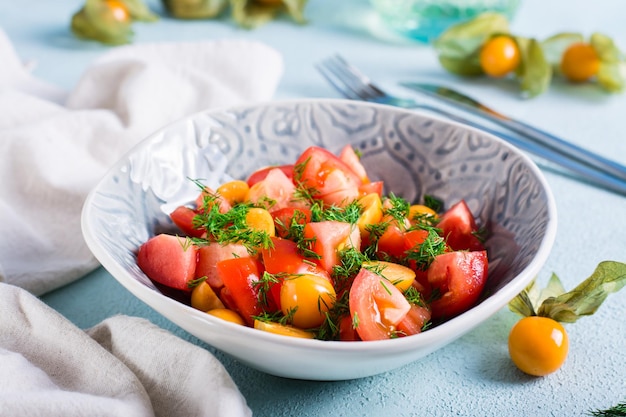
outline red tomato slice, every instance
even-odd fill
[[[360,195],[364,195],[363,196],[368,194],[375,193],[382,197],[383,193],[384,183],[383,181],[376,181],[374,182],[364,183],[358,188]]]
[[[235,243],[223,245],[216,242],[212,242],[206,245],[198,247],[198,258],[195,275],[196,278],[206,277],[207,283],[215,290],[221,288],[224,284],[219,275],[217,269],[217,263],[223,260],[238,257],[249,257],[250,255],[248,251],[244,245]]]
[[[254,258],[248,257],[223,260],[217,263],[217,267],[218,273],[235,305],[237,311],[244,319],[249,326],[253,326],[254,322],[253,316],[260,315],[263,311],[258,301],[259,293],[259,288],[254,284],[260,279],[262,272],[262,266]]]
[[[314,197],[321,200],[328,205],[334,205],[342,208],[361,196],[359,188],[352,183],[343,171],[334,168],[332,171],[328,171],[324,177],[324,184],[323,188],[319,189],[320,194]]]
[[[225,213],[231,209],[232,207],[228,201],[219,195],[215,193],[215,191],[207,187],[206,186],[198,196],[195,201],[198,212],[209,212],[214,204],[219,204],[219,213]]]
[[[361,339],[353,325],[352,318],[349,316],[344,316],[339,321],[339,340],[344,341],[360,341]]]
[[[280,237],[285,237],[288,233],[293,221],[302,225],[303,225],[311,221],[312,214],[311,210],[307,208],[291,207],[286,207],[271,212],[272,216],[274,219],[276,234]]]
[[[332,282],[331,278],[327,272],[313,265],[301,255],[295,242],[277,237],[272,237],[273,248],[267,249],[261,249],[261,256],[266,271],[271,274],[312,274],[320,276]],[[283,281],[278,277],[279,282],[270,286],[270,293],[272,305],[269,307],[280,309],[280,288]]]
[[[477,251],[484,250],[484,246],[481,241],[477,238],[476,233],[478,230],[474,217],[465,201],[461,200],[445,212],[441,217],[437,227],[442,230],[442,234],[450,248],[456,251],[464,250]]]
[[[294,195],[295,187],[291,179],[286,176],[281,169],[276,168],[270,170],[264,180],[258,182],[249,189],[246,199],[251,202],[263,205],[271,212],[286,207],[291,206]]]
[[[247,180],[248,186],[251,187],[255,184],[265,179],[271,170],[277,168],[281,170],[288,178],[293,179],[293,172],[294,167],[291,163],[287,165],[270,166],[260,169],[256,171],[249,176]]]
[[[403,237],[404,245],[404,253],[411,250],[416,251],[420,250],[420,245],[424,243],[428,236],[429,232],[425,230],[421,229],[415,229],[404,233]],[[424,275],[422,270],[417,266],[415,260],[409,260],[409,266],[419,275],[420,272]]]
[[[390,281],[363,267],[355,278],[349,294],[349,307],[352,320],[358,323],[356,330],[363,341],[390,339],[395,333],[396,327],[406,316],[411,308],[409,303],[401,292]]]
[[[409,250],[414,248],[417,246],[422,244],[428,237],[429,233],[427,230],[419,229],[416,229],[405,232],[403,236],[404,242],[404,246],[405,250]]]
[[[339,264],[338,251],[343,248],[352,247],[359,249],[361,242],[360,232],[357,226],[342,222],[334,221],[324,221],[320,222],[307,223],[304,228],[304,237],[312,241],[312,250],[321,257],[315,261],[326,271],[331,274],[334,265]]]
[[[362,182],[358,175],[354,173],[351,168],[332,153],[322,148],[313,146],[304,151],[296,162],[295,166],[301,168],[298,179],[305,187],[314,188],[319,193],[315,196],[328,204],[344,204],[351,201],[359,196],[358,187],[361,186]]]
[[[189,207],[183,206],[178,206],[170,215],[170,217],[174,223],[181,229],[185,235],[192,237],[200,237],[204,234],[204,230],[200,228],[195,228],[193,224],[193,220],[197,213]]]
[[[405,230],[409,225],[407,219],[405,226],[401,228],[395,219],[391,218],[391,216],[385,216],[382,221],[385,222],[389,222],[388,227],[380,237],[378,241],[378,248],[377,253],[382,257],[391,256],[397,258],[404,258],[406,248],[405,245]]]
[[[351,145],[346,145],[342,150],[339,155],[339,159],[343,162],[358,176],[362,183],[369,183],[370,181],[368,177],[365,169],[360,160],[360,157],[356,153]]]
[[[397,329],[402,335],[407,336],[417,334],[421,332],[425,324],[431,320],[431,313],[429,309],[425,307],[412,304],[411,308],[403,320],[397,325]]]
[[[488,264],[486,251],[458,251],[438,255],[431,264],[427,272],[427,277],[432,288],[440,293],[441,297],[432,302],[431,306],[433,318],[439,319],[444,318],[451,318],[469,309],[478,299],[485,285],[487,278]]]
[[[137,264],[142,271],[151,279],[168,287],[182,290],[189,291],[188,282],[194,279],[197,259],[197,248],[193,245],[188,244],[184,238],[165,234],[160,234],[151,238],[140,246],[137,256]]]

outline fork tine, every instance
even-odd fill
[[[335,55],[325,60],[317,67],[325,78],[339,91],[348,98],[353,99],[357,99],[372,100],[381,97],[384,93],[373,85],[369,79],[339,55]]]
[[[356,100],[360,98],[352,90],[347,88],[347,87],[343,81],[339,81],[337,77],[334,73],[325,62],[320,63],[322,64],[317,64],[316,67],[323,77],[338,91],[345,97],[349,99]]]
[[[322,66],[326,69],[327,75],[331,75],[334,80],[333,86],[334,84],[343,95],[351,99],[358,99],[362,98],[359,92],[358,84],[355,87],[355,79],[346,73],[343,65],[337,63],[333,56],[322,62]]]
[[[336,54],[334,57],[336,63],[342,67],[350,76],[351,80],[358,80],[360,86],[362,90],[372,97],[379,97],[387,94],[375,85],[370,78],[363,73],[351,64],[340,55]]]

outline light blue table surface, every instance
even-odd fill
[[[41,298],[83,329],[115,314],[142,316],[175,334],[211,350],[225,365],[256,416],[352,416],[365,415],[404,416],[584,416],[594,409],[604,409],[626,399],[626,290],[611,296],[595,315],[566,326],[570,336],[570,355],[561,370],[545,378],[531,378],[518,371],[508,359],[507,336],[517,317],[505,308],[469,334],[422,360],[388,373],[358,380],[337,382],[315,382],[281,379],[247,368],[181,330],[129,294],[104,270],[100,269],[77,281]],[[388,88],[397,89],[397,81],[427,80],[456,86],[509,114],[556,133],[580,145],[626,164],[626,95],[606,95],[594,86],[573,86],[557,81],[549,92],[529,102],[519,99],[511,82],[487,80],[461,80],[442,71],[430,47],[397,38],[384,31],[365,0],[311,0],[307,8],[308,25],[298,26],[285,19],[252,31],[237,29],[227,18],[219,21],[178,21],[163,15],[158,23],[135,25],[135,43],[154,41],[235,38],[259,39],[283,53],[286,70],[275,98],[337,97],[313,67],[315,63],[334,53],[340,53]],[[538,278],[544,284],[552,272],[558,273],[568,290],[589,275],[601,260],[626,261],[626,199],[566,177],[545,167],[545,174],[554,194],[559,215],[558,232],[552,253]],[[70,17],[81,5],[83,0],[1,0],[0,5],[0,26],[8,35],[23,60],[37,62],[33,74],[62,88],[71,89],[89,62],[107,50],[105,46],[77,41],[68,30]],[[626,50],[626,1],[523,0],[512,26],[514,33],[543,38],[560,31],[603,32],[613,37],[622,48]],[[159,3],[149,3],[160,12]]]

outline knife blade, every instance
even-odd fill
[[[561,153],[622,181],[626,181],[626,166],[585,149],[563,139],[555,135],[499,112],[460,92],[447,87],[425,83],[409,82],[402,82],[400,85],[411,90],[423,93],[486,119]]]

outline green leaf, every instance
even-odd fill
[[[513,312],[518,314],[524,317],[537,316],[533,301],[530,296],[530,292],[535,286],[535,281],[533,280],[530,285],[526,287],[526,289],[519,293],[514,299],[509,302],[509,309]]]
[[[574,322],[582,316],[594,314],[609,294],[618,291],[626,285],[626,264],[612,261],[606,261],[600,263],[591,276],[584,281],[571,291],[556,296],[552,296],[543,301],[536,315],[549,317],[560,322]]]
[[[600,60],[600,64],[597,76],[598,84],[604,89],[609,92],[619,92],[623,90],[626,83],[626,64],[624,61],[624,57],[611,38],[599,33],[593,33],[590,39],[590,43],[598,55]]]
[[[570,45],[584,41],[583,35],[579,33],[567,32],[556,34],[542,41],[541,46],[544,52],[544,56],[553,68],[554,73],[560,73],[560,65],[562,57],[565,51]]]
[[[517,43],[520,50],[521,58],[521,62],[516,70],[516,74],[520,82],[520,88],[524,96],[530,98],[537,96],[547,90],[550,84],[552,76],[552,67],[546,59],[541,45],[537,40],[529,38],[515,37]]]
[[[479,63],[479,57],[480,49],[487,39],[496,34],[509,34],[509,26],[508,21],[505,16],[495,13],[483,13],[475,18],[452,26],[439,36],[433,43],[435,49],[441,64],[445,69],[455,74],[466,76],[479,75],[483,73]]]
[[[540,290],[535,279],[519,294],[509,303],[510,310],[524,317],[532,316],[536,316],[539,308],[544,300],[550,297],[555,297],[562,294],[566,291],[557,275],[553,273],[548,282],[546,288]]]

